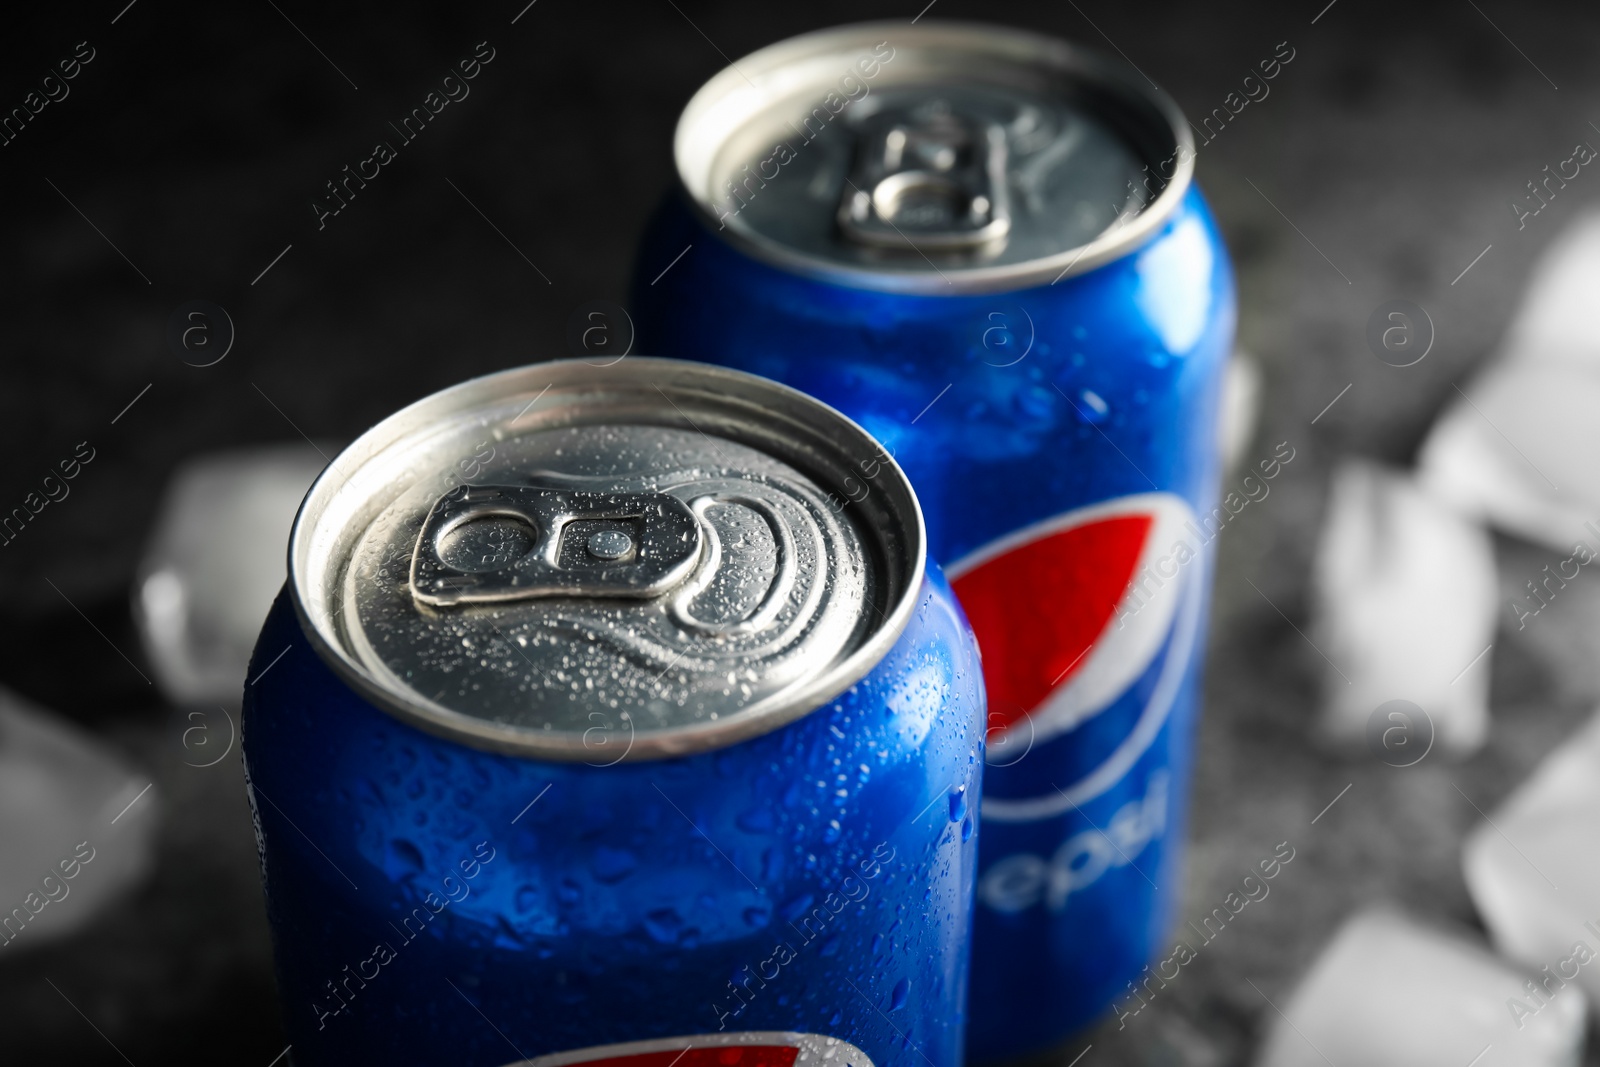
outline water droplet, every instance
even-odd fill
[[[838,841],[842,833],[842,828],[840,822],[836,819],[829,822],[823,834],[823,841],[827,844],[831,844]]]
[[[903,978],[892,988],[889,1007],[890,1011],[899,1010],[905,1007],[908,1000],[910,985],[910,978]]]
[[[1018,415],[1030,421],[1042,421],[1050,418],[1054,413],[1059,397],[1053,390],[1048,390],[1038,386],[1033,386],[1028,388],[1019,390],[1013,396],[1013,405]]]
[[[604,884],[613,884],[627,877],[637,867],[637,859],[631,852],[602,845],[596,848],[590,863],[591,870],[598,881]]]
[[[803,894],[784,903],[780,909],[780,915],[787,922],[794,922],[807,912],[811,908],[815,897],[811,894]]]
[[[669,944],[675,944],[682,928],[682,918],[674,908],[655,909],[645,915],[644,924],[646,931],[657,941]]]
[[[534,909],[538,901],[538,894],[536,889],[529,885],[523,885],[518,890],[515,897],[515,905],[518,911],[526,913]]]
[[[972,835],[973,829],[972,818],[969,816],[963,820],[961,827],[961,840],[965,842],[969,841]]]
[[[425,865],[419,846],[406,839],[395,838],[389,841],[387,869],[392,878],[399,879],[423,872]]]
[[[1110,412],[1109,404],[1098,394],[1091,390],[1085,389],[1080,392],[1080,401],[1078,409],[1085,421],[1093,425],[1099,425],[1105,421]]]
[[[580,901],[582,893],[581,886],[571,878],[565,878],[559,885],[557,891],[557,898],[563,905],[575,905]]]
[[[962,819],[966,812],[966,785],[951,790],[948,798],[949,804],[949,818],[951,822],[956,822]]]

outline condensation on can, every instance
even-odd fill
[[[750,375],[677,361],[632,359],[605,369],[574,361],[524,367],[448,389],[385,420],[339,455],[307,496],[290,545],[290,580],[259,640],[242,726],[288,1032],[299,1064],[495,1062],[507,1046],[541,1062],[603,1060],[615,1043],[749,1046],[800,1059],[851,1050],[875,1065],[922,1062],[883,1021],[896,1019],[937,1067],[959,1063],[976,854],[974,827],[948,800],[982,788],[983,694],[972,635],[937,568],[926,563],[920,514],[906,478],[861,429],[813,399]]]
[[[647,350],[755,371],[809,392],[861,422],[907,470],[926,512],[931,556],[946,568],[983,648],[990,718],[968,1057],[987,1063],[1041,1054],[1104,1014],[1166,942],[1175,901],[1210,580],[1211,543],[1231,513],[1217,507],[1216,412],[1235,316],[1231,268],[1215,224],[1195,185],[1191,129],[1176,105],[1134,69],[1062,42],[1009,28],[923,21],[842,27],[785,41],[738,61],[699,90],[681,116],[674,144],[680,186],[656,218],[641,250],[632,319]],[[657,272],[688,246],[693,249],[664,277]]]

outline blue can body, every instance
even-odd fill
[[[849,1042],[873,1064],[955,1066],[961,1059],[976,842],[976,796],[982,771],[983,693],[971,633],[937,568],[930,567],[911,623],[883,660],[840,698],[770,733],[716,751],[664,760],[622,759],[627,736],[595,737],[593,763],[539,761],[473,749],[409,725],[368,702],[330,669],[307,641],[287,594],[280,597],[259,640],[252,677],[274,663],[245,693],[243,743],[288,1034],[297,1066],[367,1063],[485,1067],[622,1042],[701,1035],[817,1035]],[[781,1055],[716,1061],[781,1067],[794,1061]]]
[[[793,385],[844,411],[883,443],[910,476],[925,510],[931,554],[950,574],[984,651],[991,727],[974,951],[969,1050],[976,1061],[1000,1060],[1050,1048],[1102,1014],[1161,946],[1176,895],[1209,586],[1210,543],[1219,529],[1217,409],[1235,322],[1235,291],[1226,251],[1202,197],[1192,186],[1155,236],[1119,259],[1056,283],[1005,293],[910,295],[835,284],[767,263],[744,251],[677,198],[660,211],[640,254],[634,311],[642,351],[739,367]]]

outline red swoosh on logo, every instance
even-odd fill
[[[1073,676],[1089,660],[1088,652],[1105,631],[1134,574],[1154,521],[1152,514],[1116,515],[1052,533],[981,563],[952,582],[952,586],[973,627],[981,649],[992,729],[1005,728],[1033,713],[1055,689]]]

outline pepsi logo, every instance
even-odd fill
[[[827,1036],[784,1032],[761,1032],[691,1035],[614,1044],[560,1052],[514,1062],[507,1067],[728,1067],[874,1067],[871,1059],[851,1043]]]
[[[971,622],[981,648],[992,727],[990,752],[1006,753],[1065,734],[1114,704],[1151,666],[1178,626],[1177,637],[1148,703],[1129,734],[1101,765],[1075,783],[1059,783],[1058,794],[1031,800],[984,798],[983,817],[1011,821],[1047,817],[1099,795],[1126,772],[1154,739],[1177,694],[1192,648],[1200,604],[1195,576],[1204,564],[1184,568],[1173,563],[1174,545],[1194,543],[1199,557],[1198,539],[1188,532],[1195,516],[1185,501],[1170,492],[1132,495],[1064,513],[1012,533],[955,562],[948,570],[953,588]]]

